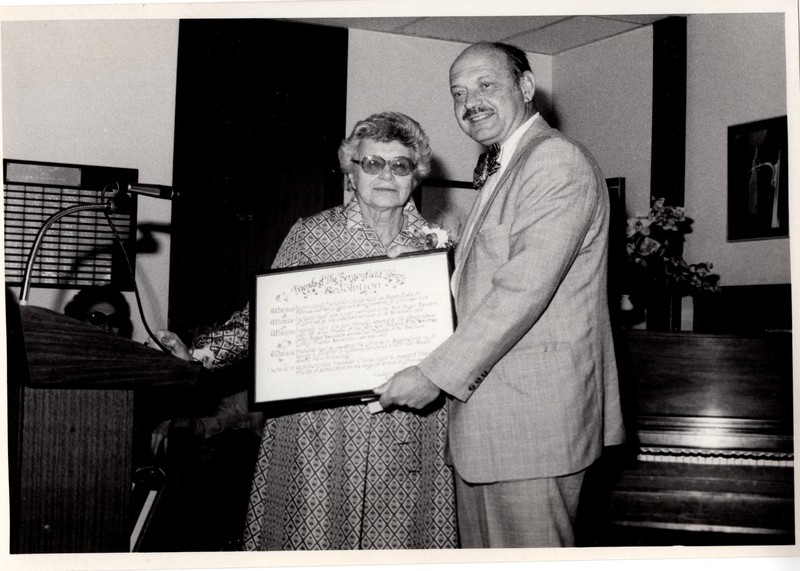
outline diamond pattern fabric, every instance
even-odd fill
[[[265,425],[253,481],[244,534],[244,545],[246,550],[314,550],[456,548],[455,506],[451,469],[445,464],[446,410],[443,406],[426,416],[397,410],[372,415],[363,404],[309,411],[268,418]],[[386,252],[375,231],[365,224],[356,196],[350,203],[298,221],[286,236],[273,265],[274,269],[379,256]],[[217,336],[225,341],[216,354],[239,358],[246,353],[248,310],[234,315],[236,333]],[[425,223],[411,201],[404,209],[404,228],[392,244],[409,244]],[[245,350],[232,351],[237,344]]]
[[[485,184],[488,178],[499,170],[500,164],[498,161],[500,154],[500,145],[495,143],[490,146],[488,151],[480,155],[473,173],[473,186],[476,190],[480,190]]]

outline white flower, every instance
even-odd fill
[[[436,225],[423,225],[422,231],[425,236],[426,242],[428,244],[433,248],[441,248],[453,245],[446,230]]]

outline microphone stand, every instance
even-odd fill
[[[45,221],[36,236],[27,260],[19,297],[19,306],[27,306],[35,258],[47,230],[60,219],[68,215],[83,211],[93,211],[104,212],[107,217],[115,213],[118,209],[117,200],[129,198],[134,194],[142,194],[162,198],[172,199],[180,195],[170,187],[154,185],[127,185],[126,191],[120,191],[119,184],[115,182],[111,187],[115,192],[107,197],[105,203],[97,203],[71,206],[58,211]],[[126,253],[125,257],[133,283],[133,289],[143,326],[150,337],[161,350],[166,353],[171,353],[170,349],[163,344],[150,329],[144,314],[138,289],[130,263]],[[108,218],[115,236],[119,241],[119,236]]]
[[[57,212],[47,219],[38,232],[36,236],[28,256],[23,279],[20,291],[19,306],[27,306],[30,289],[34,263],[35,258],[45,234],[50,227],[62,218],[68,215],[83,211],[95,211],[104,212],[109,215],[114,213],[117,207],[113,197],[107,200],[104,205],[101,203],[78,205],[67,207]]]

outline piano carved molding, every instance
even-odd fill
[[[604,530],[591,536],[590,545],[734,545],[738,544],[779,545],[794,544],[794,467],[791,333],[779,333],[751,336],[620,330],[616,340],[621,391],[629,441],[598,464],[590,493],[595,495],[590,502],[601,519],[585,527]]]

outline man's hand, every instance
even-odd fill
[[[387,382],[372,390],[380,396],[380,404],[385,409],[395,406],[407,407],[414,409],[422,409],[436,399],[440,393],[440,389],[427,378],[415,365],[401,371],[392,376]]]

